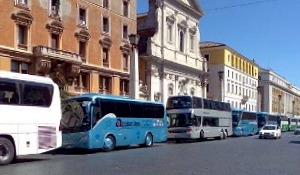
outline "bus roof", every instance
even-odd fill
[[[156,104],[162,105],[164,104],[160,102],[148,101],[144,100],[132,99],[128,97],[114,95],[110,95],[97,93],[84,93],[84,94],[76,96],[70,98],[68,99],[81,98],[90,98],[94,99],[96,98],[107,99],[120,100],[127,101],[140,102]]]
[[[35,82],[47,83],[52,84],[54,83],[52,79],[47,77],[40,76],[34,75],[24,74],[12,72],[4,71],[0,71],[0,78],[6,78],[10,79],[21,80]]]

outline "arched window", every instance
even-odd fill
[[[195,94],[195,88],[191,88],[190,91],[190,95],[194,96]]]
[[[182,53],[183,51],[184,53],[184,36],[185,38],[184,33],[183,31],[180,31],[179,36],[180,34],[179,38],[180,40],[179,45],[180,43],[179,48]]]
[[[168,95],[170,96],[174,94],[174,85],[173,84],[169,84],[168,87]]]

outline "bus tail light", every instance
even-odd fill
[[[190,128],[189,126],[186,131],[187,132],[191,132],[192,130],[191,126]]]

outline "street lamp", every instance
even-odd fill
[[[295,117],[295,101],[293,99],[292,104],[292,116]]]
[[[220,90],[221,88],[220,95],[220,101],[224,102],[223,101],[223,83],[224,75],[224,71],[218,71],[218,74],[220,82]]]
[[[281,99],[282,97],[279,93],[278,98],[278,104],[279,102],[278,109],[280,115],[281,113]]]
[[[131,34],[130,36],[129,34],[129,40],[132,47],[132,49],[130,59],[130,87],[129,94],[132,99],[139,99],[139,71],[138,54],[138,50],[137,48],[139,40],[139,36],[135,34]]]

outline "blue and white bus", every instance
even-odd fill
[[[233,109],[232,112],[232,118],[233,132],[233,136],[247,136],[256,134],[258,131],[257,117],[256,112],[252,112],[240,109]]]
[[[230,104],[228,103],[216,101],[193,96],[184,95],[182,96],[173,96],[168,98],[167,105],[167,112],[169,123],[168,135],[168,139],[178,142],[189,139],[202,140],[205,138],[215,138],[224,139],[228,136],[232,136],[232,126],[231,111]]]
[[[61,122],[61,128],[63,135],[63,147],[68,148],[73,148],[96,149],[100,148],[106,151],[112,151],[115,147],[122,146],[129,146],[133,144],[139,144],[147,147],[152,146],[154,142],[162,142],[167,140],[167,128],[166,111],[163,104],[149,101],[141,101],[123,97],[97,94],[92,94],[92,93],[70,98],[64,101],[62,105],[63,114]]]
[[[262,128],[263,127],[267,124],[269,114],[266,112],[257,112],[257,120],[258,130],[259,132]]]

